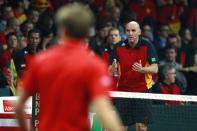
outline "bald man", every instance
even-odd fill
[[[144,38],[140,36],[141,32],[139,24],[134,21],[132,21],[128,23],[127,22],[125,32],[126,30],[127,40],[117,45],[110,56],[110,59],[112,66],[111,70],[112,74],[115,68],[116,67],[112,67],[115,65],[113,62],[115,58],[118,62],[119,66],[119,82],[117,87],[118,91],[133,92],[150,92],[151,88],[153,84],[152,74],[156,74],[158,71],[158,59],[155,50],[150,42]],[[151,118],[151,102],[146,100],[125,100],[117,98],[114,103],[121,117],[124,124],[126,130],[129,125],[135,124],[136,128],[136,131],[147,131],[147,126],[149,122],[150,124]]]

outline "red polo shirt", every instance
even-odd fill
[[[181,93],[181,89],[178,85],[174,84],[169,85],[163,84],[160,85],[161,93],[166,94],[173,94],[180,95]],[[167,101],[168,104],[179,104],[182,102],[178,101]]]
[[[139,62],[141,61],[143,67],[148,66],[151,64],[157,63],[158,61],[157,54],[156,56],[155,50],[151,43],[147,40],[143,38],[140,38],[136,46],[137,47],[132,48],[129,46],[127,41],[126,41],[121,44],[120,44],[115,48],[110,57],[111,62],[113,62],[113,60],[115,57],[118,61],[120,65],[120,76],[118,86],[118,90],[121,91],[139,92],[143,92],[152,87],[153,83],[153,79],[151,74],[147,74],[137,72],[133,70],[132,71],[132,66],[135,62]]]
[[[40,106],[39,121],[40,119],[39,131],[80,131],[86,131],[90,130],[89,126],[88,115],[88,107],[91,101],[98,96],[108,96],[108,90],[111,85],[112,81],[107,73],[107,66],[101,59],[96,56],[90,54],[86,47],[78,41],[68,41],[63,44],[53,48],[41,53],[34,57],[27,68],[22,80],[24,90],[30,95],[32,95],[36,92],[39,92],[41,101]]]

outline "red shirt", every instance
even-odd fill
[[[173,94],[180,95],[181,94],[181,90],[180,87],[179,87],[175,84],[168,85],[162,84],[160,87],[162,93],[165,94]],[[168,104],[180,104],[180,101],[167,101]]]
[[[116,58],[118,61],[120,68],[120,77],[118,83],[118,90],[120,91],[139,92],[144,92],[151,88],[153,84],[153,81],[152,74],[144,73],[140,73],[133,70],[132,71],[132,66],[135,62],[139,62],[141,61],[142,66],[145,67],[150,65],[151,64],[157,64],[158,60],[155,50],[152,44],[141,36],[138,42],[134,48],[131,48],[129,45],[127,40],[125,41],[121,44],[117,45],[113,51],[110,57],[111,64],[112,63],[114,58]]]
[[[27,68],[27,70],[24,74],[22,81],[24,90],[30,95],[32,95],[36,92],[39,92],[41,101],[40,106],[39,118],[40,122],[39,127],[39,131],[64,131],[85,131],[90,130],[89,126],[88,113],[88,107],[90,103],[95,97],[100,96],[108,96],[108,90],[112,83],[110,78],[107,73],[107,66],[101,59],[96,56],[90,55],[89,50],[82,44],[77,41],[68,41],[63,44],[53,48],[41,53],[34,57]]]

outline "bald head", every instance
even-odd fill
[[[140,26],[136,21],[132,21],[128,23],[127,22],[126,26],[131,26],[135,27],[135,28],[140,30]]]
[[[139,39],[139,37],[141,34],[141,32],[140,27],[138,23],[134,21],[132,21],[126,24],[126,34],[128,38],[128,41],[129,43],[132,47],[136,45]]]

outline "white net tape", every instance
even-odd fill
[[[187,95],[180,95],[164,94],[160,94],[150,93],[146,93],[130,92],[123,92],[111,91],[110,94],[111,97],[127,98],[145,99],[160,100],[175,100],[189,102],[197,102],[197,96]]]

